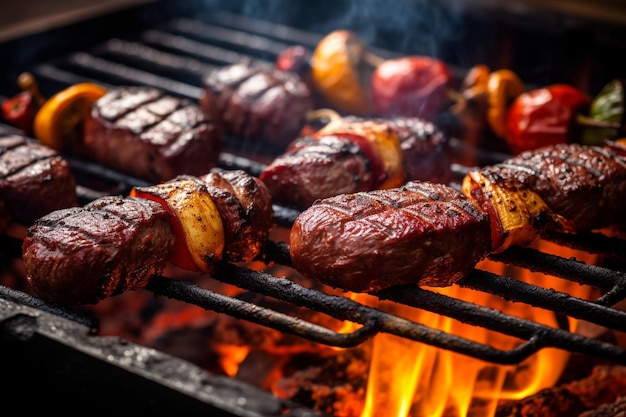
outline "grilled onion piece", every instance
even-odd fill
[[[194,178],[177,178],[168,182],[152,186],[132,188],[131,195],[156,201],[172,214],[171,220],[173,229],[176,234],[176,250],[171,262],[184,269],[210,272],[215,261],[221,260],[225,244],[222,220],[215,204],[203,183]]]

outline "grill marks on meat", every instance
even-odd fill
[[[512,212],[527,209],[534,214],[528,221],[531,232],[519,237],[505,236],[501,245],[494,239],[498,251],[513,244],[524,244],[538,236],[547,228],[568,232],[578,232],[611,227],[626,227],[626,219],[623,214],[626,210],[626,161],[608,148],[584,146],[577,144],[560,144],[523,153],[504,162],[469,173],[464,180],[464,190],[467,196],[475,199],[484,207],[493,206],[497,208],[500,203],[493,198],[494,188],[501,190],[501,194],[507,196],[518,194],[521,198],[518,203],[512,203],[506,208]],[[494,231],[506,216],[508,212],[500,210],[491,215]]]
[[[0,196],[11,219],[25,225],[29,225],[38,218],[54,210],[77,206],[76,181],[67,161],[55,151],[29,138],[17,135],[0,136]]]
[[[275,202],[300,208],[307,208],[318,199],[341,194],[372,190],[377,182],[369,160],[360,147],[347,138],[333,135],[329,135],[316,139],[309,137],[300,138],[293,142],[284,154],[278,157],[261,173],[260,178],[267,186]]]
[[[106,297],[120,293],[129,288],[139,288],[145,286],[150,277],[162,272],[167,259],[172,255],[174,248],[174,238],[170,223],[170,215],[157,203],[148,200],[129,197],[110,196],[101,198],[84,206],[58,210],[38,219],[28,230],[23,245],[23,259],[29,286],[34,294],[49,301],[64,304],[93,304]]]
[[[559,224],[565,229],[572,231],[584,231],[614,225],[616,220],[623,222],[626,208],[626,162],[609,151],[599,147],[585,147],[581,145],[571,144],[552,147],[536,152],[524,153],[501,164],[483,169],[485,176],[494,179],[508,188],[533,190],[544,200],[558,218]]]
[[[306,113],[312,110],[313,104],[310,90],[297,75],[269,66],[245,62],[215,69],[203,78],[203,94],[199,102],[205,113],[216,122],[224,133],[244,139],[262,141],[282,149],[295,138],[304,125]]]
[[[173,178],[178,175],[202,175],[217,165],[221,144],[221,133],[214,122],[205,115],[197,104],[187,100],[169,96],[157,89],[146,87],[120,87],[111,89],[95,103],[86,124],[85,145],[87,156],[102,164],[134,176],[154,182],[162,182]]]
[[[470,272],[477,262],[487,254],[490,246],[490,230],[488,216],[459,192],[443,184],[423,182],[410,182],[399,188],[339,195],[318,201],[298,216],[290,233],[290,249],[294,267],[306,277],[318,280],[331,286],[357,292],[370,292],[393,286],[413,283],[428,286],[449,286]]]

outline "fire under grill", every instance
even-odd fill
[[[577,334],[568,327],[568,316],[620,332],[626,332],[626,311],[612,307],[626,297],[626,241],[596,233],[566,235],[553,233],[544,239],[561,245],[599,255],[603,261],[598,266],[528,248],[512,248],[503,253],[489,256],[491,260],[535,272],[541,272],[600,290],[601,295],[590,301],[523,282],[515,278],[477,269],[459,282],[460,286],[553,312],[561,326],[554,328],[487,307],[414,286],[392,288],[373,294],[379,299],[414,307],[520,339],[521,343],[514,349],[502,350],[439,330],[345,297],[310,288],[283,277],[228,263],[218,265],[212,278],[254,294],[360,325],[356,331],[342,333],[277,309],[261,306],[247,298],[230,296],[166,276],[153,277],[146,288],[157,296],[175,299],[330,346],[355,347],[379,333],[387,333],[498,364],[516,364],[544,348],[553,347],[626,365],[626,350],[613,342]],[[44,91],[53,92],[77,82],[92,81],[107,85],[149,85],[174,95],[197,100],[200,96],[199,78],[211,68],[247,59],[271,61],[288,46],[298,43],[312,48],[324,34],[322,27],[304,31],[292,26],[254,18],[223,9],[194,10],[191,14],[184,8],[166,18],[162,12],[157,20],[155,8],[145,6],[96,19],[103,39],[76,40],[76,47],[65,53],[54,52],[61,37],[95,22],[82,22],[59,31],[17,40],[0,47],[12,51],[30,46],[41,51],[40,58],[26,64],[14,71],[31,71]],[[144,381],[131,389],[159,410],[169,401],[195,409],[210,410],[219,415],[255,416],[260,415],[312,416],[317,414],[226,378],[216,378],[187,363],[139,346],[92,335],[99,326],[79,313],[59,308],[7,287],[0,287],[1,336],[6,342],[0,351],[18,357],[22,344],[14,342],[33,338],[33,331],[43,337],[33,349],[45,348],[61,356],[55,363],[17,361],[10,366],[31,378],[38,379],[31,366],[42,366],[59,373],[74,371],[80,365],[94,370],[100,366],[86,358],[93,356],[116,364],[120,370]],[[127,194],[133,186],[149,185],[144,181],[67,156],[79,182],[77,191],[83,204],[106,194]],[[269,156],[263,145],[228,138],[219,162],[222,169],[242,169],[258,176]],[[291,267],[287,243],[270,240],[266,245],[260,259],[269,264]],[[274,205],[277,227],[289,228],[298,214],[294,209]],[[2,237],[3,254],[17,258],[21,253],[21,241],[8,237]],[[504,159],[499,152],[471,149],[477,156],[477,164],[488,164]],[[12,95],[8,82],[14,82],[18,73],[5,75],[2,95]],[[468,151],[468,143],[453,138],[452,146],[458,154]],[[468,167],[455,163],[452,168],[460,180]],[[106,377],[95,385],[114,380],[113,370],[97,373]],[[68,359],[67,350],[85,353],[83,358]],[[220,389],[239,394],[220,401]],[[377,54],[392,56],[395,52],[380,48]],[[121,21],[117,34],[109,25]],[[145,363],[160,371],[147,373]],[[85,396],[85,402],[94,400],[92,394]],[[54,383],[40,382],[49,389]],[[61,389],[51,390],[59,398]],[[64,360],[78,363],[62,365]]]

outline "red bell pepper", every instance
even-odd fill
[[[564,84],[555,84],[527,91],[519,95],[514,101],[508,111],[505,138],[509,148],[514,154],[552,144],[575,142],[579,126],[576,122],[577,116],[585,114],[589,107],[591,100],[589,96],[578,88]]]
[[[399,58],[386,60],[377,67],[371,78],[371,95],[377,114],[385,116],[399,115],[421,117],[431,120],[449,101],[449,94],[452,84],[452,73],[444,62],[435,58],[424,56],[407,56]]]
[[[38,105],[32,93],[28,91],[23,91],[10,98],[6,99],[2,102],[2,115],[5,122],[23,131],[27,134],[31,134],[33,129],[33,123],[38,107]]]

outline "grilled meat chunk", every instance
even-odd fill
[[[0,137],[0,198],[3,202],[12,220],[25,225],[29,225],[43,215],[58,209],[72,207],[77,205],[76,180],[66,160],[55,151],[29,138],[18,135],[5,135]]]
[[[294,73],[279,70],[273,66],[243,62],[215,69],[203,78],[203,94],[199,102],[201,107],[210,118],[215,121],[226,134],[245,139],[262,141],[274,145],[281,150],[295,138],[305,123],[305,114],[314,108],[311,92],[305,83]]]
[[[463,191],[468,197],[477,201],[485,211],[489,212],[492,224],[494,252],[499,252],[513,245],[524,245],[539,237],[546,228],[567,232],[580,232],[614,226],[626,227],[626,198],[626,160],[607,148],[586,146],[578,144],[559,144],[522,153],[506,161],[471,172],[463,180]]]
[[[170,223],[170,215],[157,203],[148,200],[129,197],[108,196],[98,199],[84,206],[54,211],[39,219],[28,229],[23,245],[23,259],[28,282],[33,294],[49,301],[67,305],[94,304],[105,297],[117,294],[129,289],[143,287],[151,277],[161,272],[174,249],[174,237]]]
[[[329,135],[315,139],[311,137],[303,137],[298,139],[291,144],[283,155],[279,156],[261,172],[260,178],[266,185],[275,202],[301,209],[305,209],[318,199],[341,194],[372,190],[377,182],[370,161],[361,148],[348,138],[334,135]]]
[[[202,175],[217,165],[221,144],[221,132],[217,127],[216,123],[205,115],[198,105],[187,100],[169,96],[156,88],[131,86],[113,88],[95,103],[87,120],[84,145],[86,155],[104,165],[148,181],[161,182],[171,179],[178,175]]]
[[[451,161],[447,152],[448,142],[448,137],[433,123],[424,119],[413,117],[397,117],[390,120],[397,132],[400,141],[407,181],[426,181],[447,184],[453,179],[451,167]]]
[[[224,259],[231,261],[252,261],[261,251],[263,243],[267,240],[270,230],[274,223],[274,214],[272,206],[272,198],[266,185],[259,179],[250,175],[242,170],[227,170],[215,169],[200,178],[205,184],[215,204],[224,224],[225,244]]]
[[[424,182],[409,182],[399,188],[339,195],[318,201],[298,216],[292,228],[290,236],[290,250],[294,267],[307,278],[315,279],[334,287],[357,292],[370,292],[402,284],[415,284],[427,286],[449,286],[470,272],[477,262],[487,255],[490,247],[490,229],[488,216],[478,206],[454,189],[443,184]]]

